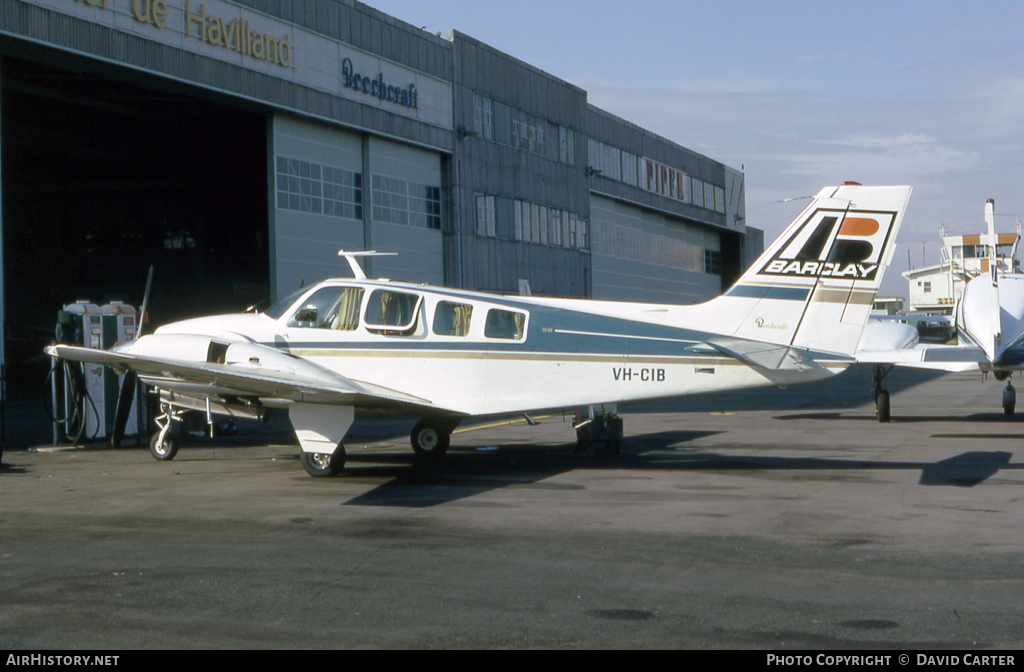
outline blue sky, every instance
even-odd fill
[[[911,263],[916,267],[939,262],[939,226],[945,224],[948,233],[981,233],[984,201],[995,198],[998,231],[1011,232],[1024,208],[1024,3],[986,0],[976,3],[941,1],[832,2],[719,0],[715,2],[646,1],[640,3],[552,0],[474,1],[370,0],[370,6],[434,33],[451,27],[587,90],[590,103],[746,173],[747,224],[764,230],[769,242],[797,215],[807,201],[791,201],[848,179],[866,184],[910,184],[914,189],[893,263],[882,288],[885,293],[906,296],[906,282],[898,275]]]

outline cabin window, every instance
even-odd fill
[[[358,327],[358,317],[364,289],[356,287],[326,287],[317,291],[299,305],[301,306],[288,321],[286,326],[352,331]]]
[[[370,295],[365,314],[365,322],[368,329],[379,333],[407,335],[411,333],[415,328],[420,299],[419,295],[381,289],[377,289]]]
[[[436,306],[433,322],[433,332],[437,335],[446,336],[465,337],[469,335],[470,324],[473,306],[464,304],[442,301]]]
[[[485,325],[485,337],[489,338],[515,340],[523,340],[526,314],[497,309],[491,309],[488,313]]]

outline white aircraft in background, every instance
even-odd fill
[[[301,446],[301,464],[313,476],[337,474],[345,462],[344,438],[357,410],[421,416],[410,437],[418,455],[436,458],[445,454],[452,430],[466,417],[593,405],[760,386],[793,384],[827,378],[851,366],[886,265],[892,260],[896,237],[911,191],[910,187],[869,187],[850,183],[824,189],[726,294],[699,305],[672,305],[495,295],[367,278],[354,258],[364,253],[344,252],[355,278],[328,280],[293,294],[266,312],[198,318],[174,323],[105,351],[57,344],[46,349],[49,355],[137,372],[142,382],[159,389],[163,412],[150,446],[157,459],[171,459],[178,448],[169,429],[184,408],[257,419],[273,408],[286,408]]]
[[[999,272],[996,257],[997,236],[994,225],[994,201],[990,199],[985,206],[987,233],[981,236],[981,244],[987,247],[987,272],[969,281],[957,302],[953,317],[960,345],[921,344],[916,342],[916,328],[907,324],[871,322],[866,329],[857,356],[858,362],[874,365],[874,394],[878,419],[886,423],[890,417],[889,395],[881,386],[881,381],[894,366],[951,372],[980,371],[985,374],[991,373],[999,381],[1008,381],[1003,393],[1002,404],[1006,414],[1013,414],[1015,406],[1015,389],[1009,379],[1013,372],[1024,370],[1024,274]]]

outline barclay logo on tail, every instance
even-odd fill
[[[896,212],[849,211],[823,208],[814,210],[781,246],[776,254],[768,258],[758,275],[767,276],[828,278],[858,280],[874,280],[881,263],[881,259],[897,216]]]

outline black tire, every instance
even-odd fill
[[[341,472],[344,467],[346,459],[346,453],[343,444],[339,443],[333,454],[321,453],[308,453],[304,451],[300,454],[300,461],[307,474],[314,477],[332,477]]]
[[[149,449],[152,456],[159,461],[168,461],[173,460],[178,451],[179,443],[177,439],[172,433],[168,431],[161,442],[161,432],[155,433],[151,438],[149,444]]]
[[[891,418],[890,407],[890,398],[889,393],[885,390],[880,390],[875,400],[876,406],[876,414],[877,418],[880,423],[889,423]]]
[[[450,445],[451,433],[447,425],[436,421],[428,420],[422,420],[415,425],[410,434],[410,441],[413,449],[418,457],[431,460],[439,460],[444,456]]]
[[[1016,397],[1014,387],[1008,387],[1003,389],[1002,402],[1005,415],[1011,416],[1014,414]]]

